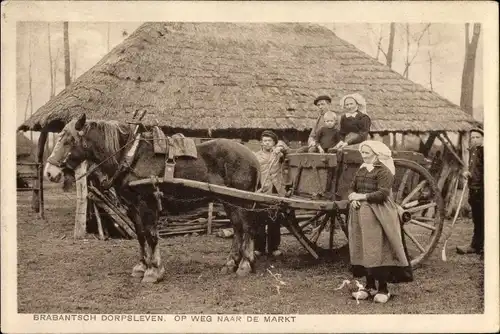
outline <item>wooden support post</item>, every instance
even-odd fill
[[[74,239],[81,239],[85,237],[86,233],[87,214],[88,200],[87,179],[86,175],[76,182],[76,193],[77,197],[76,208],[75,222],[74,235]],[[87,161],[84,161],[75,171],[75,179],[77,179],[81,176],[87,172]]]
[[[394,149],[397,150],[402,150],[403,137],[402,133],[395,133],[394,136]]]
[[[389,135],[389,146],[391,150],[394,149],[395,143],[394,133],[390,132]]]
[[[212,230],[213,212],[213,202],[210,202],[208,206],[208,211],[207,228],[207,234],[210,235],[212,234]]]
[[[38,213],[39,218],[44,219],[44,205],[43,182],[43,168],[44,170],[43,162],[43,158],[45,146],[47,140],[48,132],[41,132],[38,140],[37,155],[36,154],[37,172],[38,178],[34,182],[32,200],[32,209]]]

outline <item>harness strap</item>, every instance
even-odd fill
[[[116,171],[112,177],[107,181],[102,184],[103,189],[108,189],[112,187],[118,179],[122,177],[125,172],[129,171],[132,167],[142,135],[138,132],[139,126],[138,124],[134,131],[135,138],[132,145],[125,155],[123,159],[120,163]]]

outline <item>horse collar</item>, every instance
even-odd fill
[[[132,145],[122,159],[119,164],[117,169],[111,179],[104,184],[103,183],[103,188],[108,189],[112,187],[123,175],[124,173],[132,170],[133,165],[137,152],[141,138],[141,133],[137,133],[134,140]]]

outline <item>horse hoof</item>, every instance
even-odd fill
[[[158,281],[157,277],[153,276],[154,275],[147,276],[145,275],[142,280],[141,282],[144,283],[157,283]]]
[[[144,271],[132,271],[131,275],[132,277],[141,278],[144,276]]]
[[[146,265],[141,262],[140,262],[133,267],[131,275],[133,277],[137,277],[141,278],[143,277],[146,270]]]
[[[142,281],[142,283],[156,283],[160,282],[163,278],[164,274],[164,269],[162,268],[160,269],[148,269],[144,274]]]
[[[224,265],[221,269],[221,273],[225,275],[233,273],[236,271],[236,266],[232,266]]]
[[[240,266],[236,272],[236,274],[240,277],[244,277],[248,275],[252,270],[251,266],[247,263],[241,265]]]

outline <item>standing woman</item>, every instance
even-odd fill
[[[348,145],[352,145],[360,143],[367,140],[371,125],[371,120],[366,111],[366,102],[362,95],[358,93],[350,94],[343,97],[340,102],[341,107],[346,111],[340,118],[340,133],[341,141],[336,148],[342,148]]]
[[[402,233],[397,207],[392,198],[392,188],[394,180],[395,168],[390,149],[381,142],[368,140],[361,143],[359,149],[364,162],[356,173],[350,188],[348,197],[350,202],[349,219],[348,223],[351,269],[354,277],[366,277],[366,283],[365,288],[352,294],[354,298],[362,300],[373,296],[375,302],[385,303],[390,299],[387,283],[413,282],[413,275]]]

